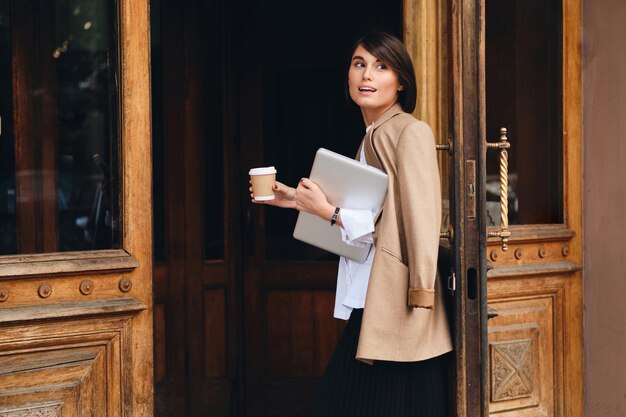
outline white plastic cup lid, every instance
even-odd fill
[[[250,169],[249,174],[250,175],[261,175],[276,174],[277,172],[274,166],[269,166],[271,167],[262,167]]]

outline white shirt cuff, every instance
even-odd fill
[[[373,239],[372,232],[375,230],[374,225],[374,214],[369,210],[347,209],[341,208],[341,221],[343,225],[341,229],[342,238],[344,242],[350,245],[361,247],[373,243]]]

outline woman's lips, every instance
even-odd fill
[[[358,89],[361,95],[368,96],[376,92],[377,90],[378,89],[368,86],[359,86]]]

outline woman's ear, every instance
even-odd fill
[[[401,85],[399,86],[397,91],[401,92],[402,91],[404,90],[404,87]]]

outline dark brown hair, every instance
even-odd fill
[[[398,101],[404,111],[411,114],[415,109],[417,92],[415,75],[412,61],[406,49],[401,41],[396,37],[385,32],[374,31],[360,38],[354,45],[350,52],[348,70],[349,71],[353,54],[357,47],[361,46],[374,56],[389,66],[398,76],[399,83],[404,89],[398,93]],[[346,77],[345,88],[346,99],[352,103],[349,92],[348,77]]]

